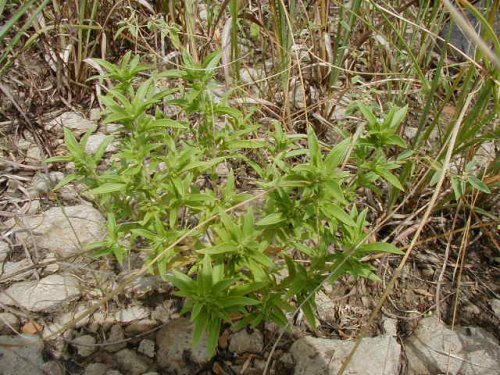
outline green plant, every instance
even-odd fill
[[[195,326],[194,342],[198,342],[204,332],[208,332],[210,353],[215,353],[219,331],[222,323],[232,323],[238,326],[256,325],[267,319],[285,327],[290,313],[299,305],[312,328],[316,326],[314,295],[325,281],[333,282],[343,275],[378,279],[372,266],[362,260],[367,253],[376,252],[403,253],[393,245],[383,242],[368,242],[369,208],[359,209],[358,192],[361,186],[381,193],[385,187],[381,180],[399,189],[401,185],[393,172],[401,165],[386,148],[405,146],[396,133],[406,114],[406,108],[392,108],[381,121],[365,105],[358,106],[368,121],[367,129],[359,139],[346,134],[343,140],[326,153],[311,127],[307,133],[307,146],[302,142],[304,137],[286,135],[279,123],[269,130],[252,124],[252,113],[246,114],[228,104],[225,98],[215,98],[213,93],[219,56],[216,52],[198,64],[185,52],[183,68],[157,73],[141,64],[138,58],[127,54],[119,65],[96,60],[107,72],[104,78],[118,82],[101,100],[105,107],[105,123],[121,123],[125,131],[116,141],[120,150],[115,159],[105,160],[103,156],[110,139],[103,143],[93,157],[83,151],[90,132],[78,142],[70,131],[65,132],[68,155],[52,158],[50,162],[74,162],[76,171],[63,182],[78,181],[88,186],[88,192],[108,214],[108,239],[94,245],[98,255],[114,254],[121,264],[132,250],[148,253],[152,272],[162,275],[178,288],[178,295],[186,299],[183,312],[189,312]],[[253,198],[251,191],[241,191],[241,180],[250,177],[264,190],[264,201],[241,212],[236,209]],[[164,107],[173,105],[181,110],[174,119],[164,113]],[[169,246],[181,237],[186,239],[178,246]],[[220,165],[226,165],[229,172],[221,172]],[[348,163],[353,166],[349,172],[343,167]],[[151,72],[147,78],[138,73]]]

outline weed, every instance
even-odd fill
[[[65,133],[68,155],[51,158],[50,162],[75,162],[75,171],[59,185],[74,181],[82,182],[108,215],[108,238],[93,245],[99,255],[114,254],[120,263],[133,251],[144,251],[152,260],[195,225],[215,215],[217,220],[200,228],[184,245],[172,248],[150,270],[168,279],[179,289],[178,295],[187,299],[183,312],[189,312],[195,325],[194,341],[198,342],[203,332],[208,331],[210,352],[214,354],[221,325],[226,322],[254,326],[265,320],[285,325],[294,305],[300,305],[310,325],[316,327],[314,294],[327,276],[331,282],[346,274],[378,280],[371,265],[360,261],[368,252],[402,253],[395,246],[384,242],[367,242],[368,209],[358,210],[357,189],[364,187],[381,194],[387,184],[403,189],[394,172],[401,164],[387,153],[388,147],[404,147],[405,143],[396,133],[406,114],[406,108],[394,108],[381,120],[365,105],[358,105],[368,121],[366,132],[357,140],[348,136],[325,154],[312,128],[307,132],[307,147],[300,143],[302,138],[285,135],[279,123],[264,137],[257,138],[258,133],[266,130],[249,124],[251,117],[228,105],[225,98],[216,99],[211,91],[220,54],[211,54],[199,65],[185,52],[183,69],[150,74],[150,79],[138,73],[152,71],[129,53],[118,66],[102,60],[95,60],[108,72],[104,78],[117,82],[101,100],[105,107],[105,123],[121,123],[127,131],[118,141],[121,149],[111,163],[103,161],[104,152],[111,139],[102,144],[95,155],[89,156],[83,151],[90,132],[78,142],[69,130]],[[250,207],[243,214],[230,209],[249,198],[249,192],[239,190],[235,167],[242,165],[267,193],[262,204]],[[165,105],[177,105],[184,120],[167,117],[161,108]],[[181,80],[176,89],[160,89],[164,80]],[[351,161],[357,167],[350,173],[341,167]],[[231,168],[223,175],[217,167],[223,163]]]

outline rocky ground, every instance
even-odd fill
[[[263,374],[336,374],[354,346],[356,335],[380,295],[381,284],[345,279],[342,285],[326,286],[317,298],[321,325],[314,333],[300,317],[294,317],[291,329],[283,334],[272,324],[233,333],[228,326],[220,338],[218,355],[210,360],[204,340],[197,348],[191,349],[192,327],[188,319],[179,315],[181,302],[171,296],[171,285],[158,277],[147,275],[137,278],[102,305],[98,303],[121,287],[123,281],[142,263],[141,254],[133,254],[123,267],[110,259],[95,259],[83,250],[86,244],[102,239],[106,232],[104,215],[81,196],[77,186],[69,185],[56,194],[50,191],[64,176],[65,171],[50,171],[42,164],[43,152],[34,140],[19,144],[24,159],[18,163],[2,161],[2,240],[0,244],[0,374],[83,374],[87,375],[114,374]],[[407,270],[389,307],[385,309],[377,326],[371,328],[371,337],[363,338],[347,369],[348,374],[494,374],[500,369],[497,323],[500,317],[500,299],[489,298],[482,285],[489,272],[474,280],[475,271],[488,268],[474,251],[464,281],[470,283],[459,306],[460,326],[450,327],[432,315],[436,277],[440,259],[431,251],[420,251]],[[97,125],[100,116],[93,110],[86,119],[76,112],[63,113],[47,123],[47,130],[58,134],[65,126],[80,134]],[[444,282],[443,287],[443,311],[450,311],[452,284]],[[391,257],[376,261],[388,280],[394,269]],[[106,134],[99,131],[90,138],[87,152],[94,152]],[[111,155],[114,150],[112,144],[108,150]]]

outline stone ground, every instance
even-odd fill
[[[171,285],[156,277],[147,275],[138,278],[103,306],[95,305],[143,262],[140,254],[133,254],[126,265],[120,267],[113,260],[93,259],[83,250],[84,246],[105,236],[105,220],[102,214],[79,194],[78,187],[69,185],[56,196],[50,189],[64,177],[64,173],[39,170],[32,166],[40,165],[41,156],[36,143],[25,145],[26,155],[30,155],[23,165],[4,161],[1,166],[4,173],[2,197],[3,212],[15,212],[3,221],[0,245],[0,375],[37,374],[133,375],[148,374],[263,374],[266,368],[269,374],[336,374],[354,346],[354,340],[380,294],[383,285],[365,281],[344,280],[334,287],[326,286],[318,296],[319,328],[314,332],[300,319],[294,319],[290,332],[286,332],[272,351],[280,332],[273,324],[232,333],[228,326],[219,340],[219,351],[215,358],[208,358],[205,339],[197,348],[190,348],[192,327],[188,319],[179,315],[181,301],[171,297]],[[481,255],[471,249],[471,262],[463,281],[469,283],[458,306],[461,326],[449,327],[430,313],[435,310],[433,288],[441,259],[431,249],[417,252],[376,327],[370,327],[370,337],[363,338],[347,369],[347,374],[491,374],[500,372],[500,357],[498,323],[500,316],[500,299],[491,298],[479,285],[488,281],[488,271],[475,278],[482,270],[488,270]],[[80,134],[95,126],[98,117],[94,111],[88,119],[69,111],[49,122],[47,128],[57,132],[67,127]],[[454,285],[447,279],[443,286],[442,318],[449,321]],[[387,257],[376,261],[386,280],[390,278],[398,259]],[[87,152],[94,152],[106,134],[99,132],[93,136]]]

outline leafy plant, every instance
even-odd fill
[[[90,131],[78,142],[71,132],[65,131],[68,155],[51,158],[50,162],[74,162],[74,172],[62,184],[74,181],[82,182],[101,207],[108,212],[108,239],[93,245],[99,256],[113,254],[121,264],[131,251],[142,251],[149,255],[151,271],[168,279],[176,286],[178,295],[186,299],[182,313],[190,313],[194,326],[194,343],[198,343],[207,331],[210,353],[215,354],[218,334],[223,323],[232,323],[237,326],[256,325],[267,319],[284,327],[295,307],[300,307],[311,326],[316,327],[315,295],[325,280],[334,281],[345,274],[377,280],[375,269],[361,260],[368,252],[402,253],[394,245],[379,242],[367,243],[369,209],[358,210],[357,191],[362,186],[380,193],[384,186],[378,183],[381,178],[398,189],[403,188],[392,172],[400,166],[399,161],[392,161],[386,147],[403,147],[405,142],[395,134],[406,113],[406,108],[390,110],[385,119],[379,120],[364,105],[360,107],[368,121],[367,131],[359,140],[349,135],[326,153],[312,128],[307,129],[307,146],[302,143],[304,136],[288,136],[278,123],[265,137],[259,136],[264,129],[252,124],[252,113],[246,114],[228,104],[225,98],[215,98],[213,93],[219,56],[216,52],[197,64],[186,52],[182,69],[155,73],[130,54],[125,55],[120,65],[95,60],[108,72],[103,78],[118,82],[101,100],[105,107],[105,123],[120,123],[124,129],[121,137],[117,137],[120,151],[110,161],[103,157],[111,138],[107,139],[93,157],[84,152]],[[262,203],[251,205],[243,212],[234,209],[253,199],[252,191],[242,191],[240,180],[249,176],[266,192]],[[175,106],[180,109],[176,117],[168,117],[163,109],[167,106]],[[356,167],[349,172],[342,167],[351,162]],[[185,239],[177,246],[170,246],[181,238]],[[221,172],[221,165],[227,166],[228,172]],[[149,77],[141,77],[147,70]]]

